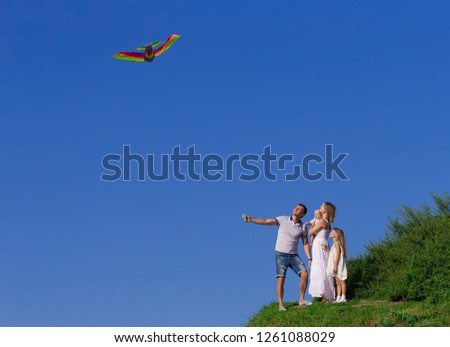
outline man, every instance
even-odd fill
[[[307,214],[307,207],[300,203],[293,209],[291,217],[283,216],[270,219],[258,218],[253,218],[247,215],[242,216],[245,222],[250,222],[261,225],[279,225],[275,250],[276,254],[277,282],[276,289],[280,311],[286,311],[283,301],[284,293],[284,284],[288,266],[300,276],[300,294],[299,305],[312,305],[304,297],[306,290],[308,278],[308,274],[307,270],[298,254],[298,247],[299,241],[301,238],[304,251],[307,257],[309,266],[311,261],[311,256],[307,236],[307,232],[305,226],[300,219]]]

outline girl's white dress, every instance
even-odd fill
[[[337,268],[337,274],[334,274],[333,270],[334,264],[336,257],[336,247],[333,243],[333,246],[331,248],[329,253],[329,257],[326,272],[327,270],[327,275],[331,277],[336,277],[344,282],[347,278],[347,269],[345,260],[343,255],[342,248],[341,249],[340,257]]]
[[[335,300],[335,291],[332,277],[327,277],[327,268],[329,253],[322,249],[322,244],[328,245],[328,238],[329,230],[321,229],[317,234],[313,242],[312,251],[312,263],[310,273],[310,277],[309,294],[313,297],[321,297],[328,300]],[[327,220],[327,224],[329,224]]]

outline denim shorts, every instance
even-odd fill
[[[286,273],[289,266],[298,276],[302,271],[307,271],[305,266],[298,254],[290,254],[276,251],[276,267],[277,277],[286,277]]]

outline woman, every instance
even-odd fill
[[[310,275],[309,293],[312,297],[321,298],[326,301],[334,300],[335,294],[334,285],[332,279],[328,277],[326,271],[328,259],[328,253],[322,248],[322,244],[328,246],[328,238],[331,228],[331,223],[334,221],[336,209],[332,203],[328,202],[324,202],[319,209],[323,217],[308,232],[310,236],[315,235],[312,247],[312,259]]]

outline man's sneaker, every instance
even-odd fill
[[[279,311],[286,311],[287,310],[284,306],[280,306],[282,307],[279,307]]]
[[[302,301],[299,301],[299,305],[301,306],[303,305],[307,306],[312,305],[312,303],[306,300]]]

